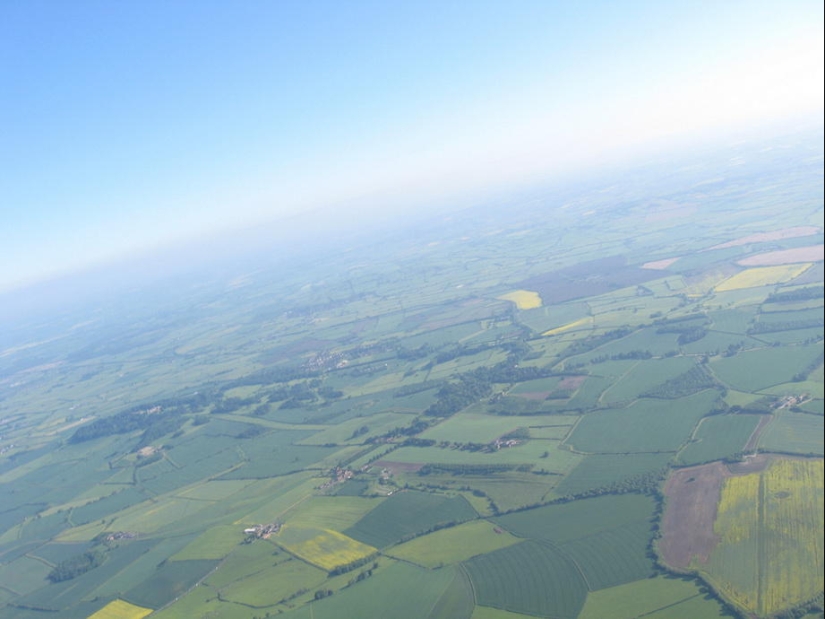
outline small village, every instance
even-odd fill
[[[344,482],[353,478],[355,473],[351,470],[336,466],[330,472],[330,479],[319,486],[318,489],[325,490],[333,486]]]
[[[247,535],[247,540],[256,539],[268,539],[271,535],[276,534],[281,530],[281,523],[274,522],[267,524],[256,524],[255,526],[244,529],[244,534]]]

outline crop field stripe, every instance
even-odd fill
[[[552,543],[553,542],[544,541],[545,544],[553,548],[557,551],[565,555],[575,567],[577,571],[587,587],[588,591],[593,591],[594,589],[592,585],[589,581],[582,567],[576,560],[573,553],[565,552],[558,546]]]
[[[757,608],[761,614],[764,608],[763,600],[764,596],[764,581],[767,576],[764,564],[767,557],[766,547],[767,541],[767,533],[765,525],[765,475],[759,475],[758,502],[758,533],[759,537],[757,547]]]
[[[464,564],[465,563],[460,563],[457,567],[463,574],[469,584],[472,594],[473,601],[475,605],[478,605],[478,597],[475,585],[471,577]]]

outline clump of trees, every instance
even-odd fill
[[[807,376],[823,363],[823,360],[825,360],[825,354],[821,353],[819,356],[810,363],[801,371],[794,375],[792,379],[795,382],[801,382],[806,380]]]
[[[822,298],[825,291],[821,286],[815,286],[788,291],[773,293],[768,296],[764,303],[774,303],[791,302],[808,300]]]
[[[425,476],[432,474],[442,474],[444,473],[456,476],[468,475],[477,476],[493,475],[500,473],[511,471],[528,472],[532,470],[533,464],[504,464],[500,463],[480,464],[450,464],[442,463],[440,464],[426,464],[418,471],[418,475]]]
[[[136,430],[145,430],[139,442],[144,445],[160,437],[177,430],[183,425],[185,418],[173,410],[167,410],[160,407],[158,412],[151,412],[155,407],[138,406],[111,416],[97,419],[89,424],[79,427],[69,439],[69,443],[79,443],[107,436],[130,433]]]
[[[617,329],[606,332],[600,335],[588,337],[582,340],[577,341],[571,344],[563,353],[563,357],[573,356],[593,350],[611,341],[625,337],[634,331],[628,327],[622,327]]]
[[[686,372],[666,381],[663,383],[641,394],[644,397],[667,399],[677,399],[716,386],[716,382],[706,369],[697,365]]]
[[[812,319],[807,319],[787,321],[765,322],[758,322],[748,329],[747,333],[751,335],[779,332],[790,330],[797,330],[821,327],[825,325],[825,321],[821,318],[814,318]]]
[[[346,573],[352,571],[369,563],[375,560],[379,553],[374,553],[370,555],[336,567],[328,572],[328,576],[331,577]]]
[[[610,360],[643,360],[650,359],[654,356],[651,352],[646,350],[637,349],[635,350],[609,355],[602,355],[591,359],[591,363],[598,364]]]
[[[98,549],[92,549],[81,554],[73,556],[58,563],[47,576],[47,579],[53,583],[63,582],[77,577],[99,566],[105,561],[106,555],[104,552]]]

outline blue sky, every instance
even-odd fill
[[[822,3],[811,0],[558,2],[542,1],[215,1],[141,2],[8,0],[0,4],[0,246],[0,290],[140,250],[325,206],[347,210],[347,216],[368,218],[371,208],[413,207],[444,194],[581,169],[651,147],[786,118],[822,117]]]

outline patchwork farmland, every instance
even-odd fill
[[[71,307],[47,324],[20,324],[0,341],[0,619],[207,619],[374,619],[627,619],[816,618],[822,608],[823,286],[821,172],[804,148],[796,162],[804,172],[789,176],[742,164],[742,176],[705,185],[708,172],[689,167],[644,189],[591,187],[569,198],[550,222],[544,202],[528,201],[478,219],[469,210],[409,238],[331,246],[286,268],[263,263],[192,282],[190,287],[142,291],[94,312]]]

